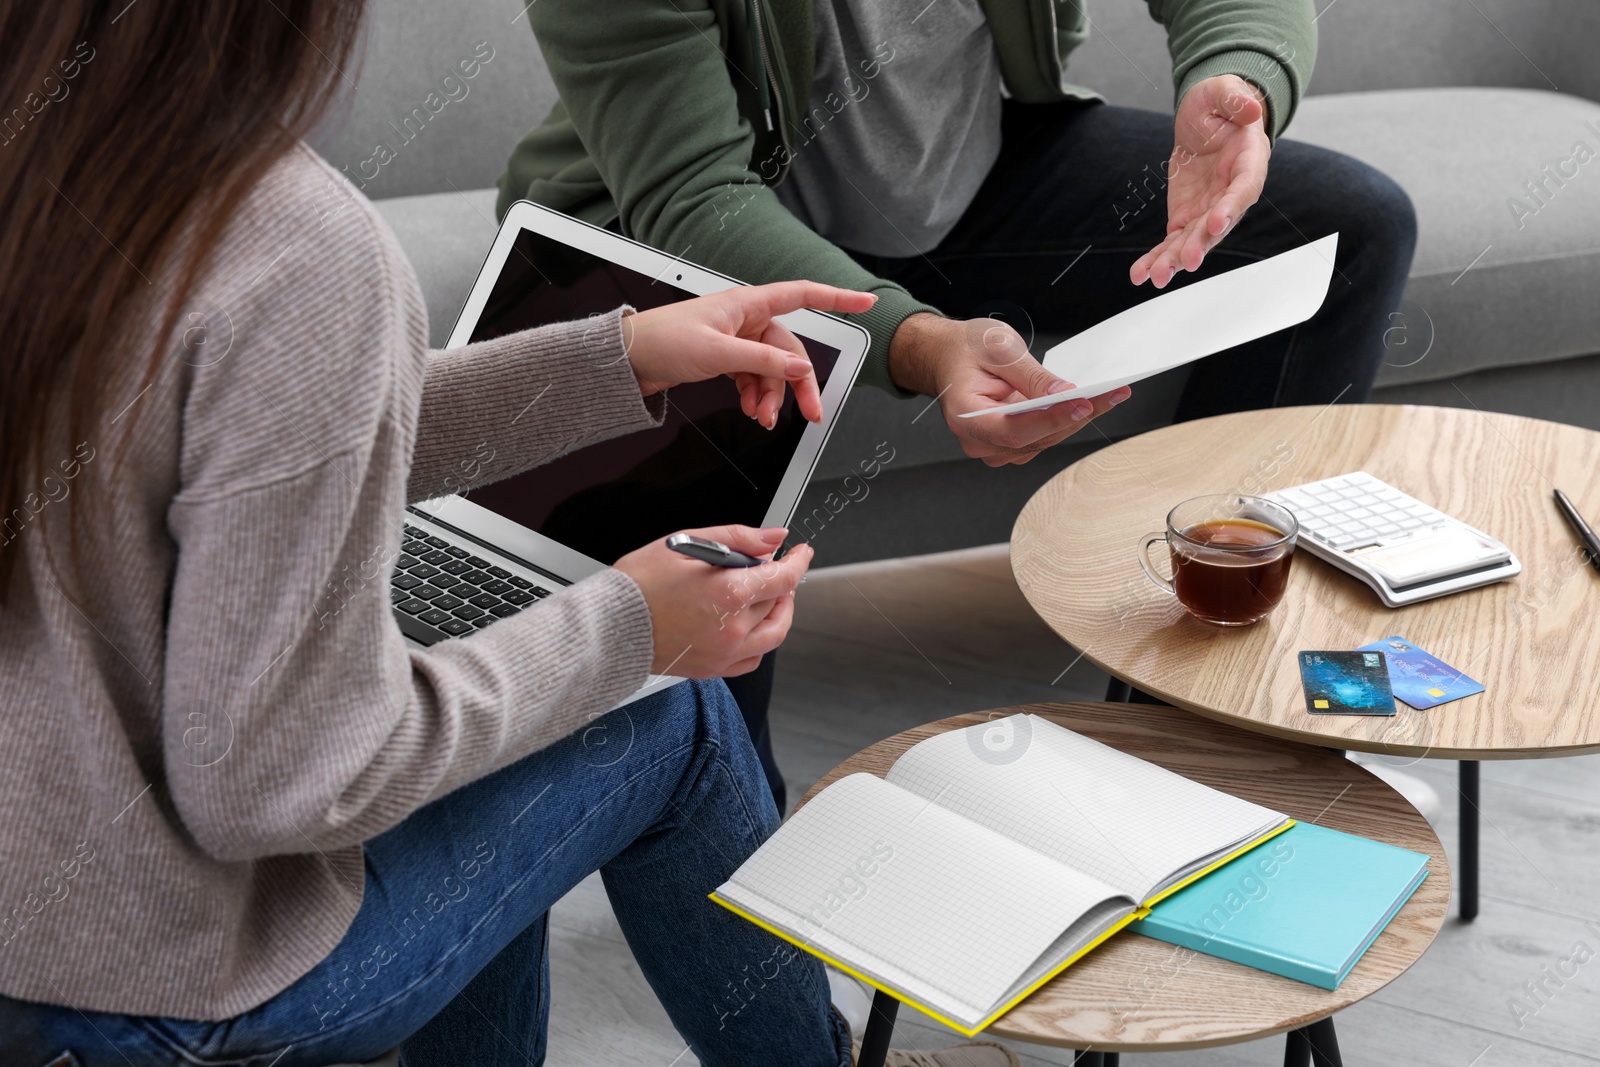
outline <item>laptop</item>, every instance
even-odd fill
[[[467,636],[609,566],[627,552],[680,530],[724,524],[787,526],[867,352],[868,332],[831,315],[803,309],[780,319],[803,342],[815,367],[825,416],[821,425],[806,422],[789,392],[770,432],[742,414],[736,387],[726,376],[670,389],[664,425],[590,445],[501,482],[407,507],[403,545],[391,581],[392,610],[409,646],[422,647]],[[534,327],[606,313],[625,303],[642,310],[737,286],[736,280],[525,200],[511,206],[445,347],[454,348]],[[671,676],[653,676],[623,704],[682,680]]]

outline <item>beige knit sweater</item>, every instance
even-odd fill
[[[87,1009],[220,1020],[266,1001],[320,961],[339,941],[362,901],[362,844],[439,796],[551,743],[642,684],[653,656],[650,614],[637,585],[618,571],[595,576],[487,629],[422,652],[408,650],[390,616],[386,565],[399,551],[403,504],[516,473],[585,443],[659,423],[657,403],[643,401],[622,348],[617,316],[539,330],[447,352],[429,351],[421,293],[410,266],[378,214],[330,167],[302,147],[274,167],[236,218],[186,312],[161,373],[147,393],[129,385],[90,440],[54,442],[45,461],[53,471],[22,513],[6,517],[0,550],[21,556],[0,624],[0,993]],[[95,493],[102,522],[72,569],[81,585],[63,587],[44,553],[65,554],[71,494]]]

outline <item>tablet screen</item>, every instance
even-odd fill
[[[664,425],[590,445],[537,468],[464,494],[477,504],[607,565],[634,549],[678,530],[724,524],[760,525],[807,427],[789,391],[770,432],[743,414],[734,382],[723,377],[670,389]],[[478,342],[533,327],[608,312],[625,303],[642,310],[689,298],[694,295],[671,284],[666,274],[659,280],[528,230],[522,230],[509,254],[469,341]],[[833,348],[802,337],[823,387],[839,353]],[[526,417],[538,417],[537,404]]]

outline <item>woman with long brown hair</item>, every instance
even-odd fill
[[[547,908],[598,868],[637,960],[679,1029],[704,1064],[849,1064],[851,1043],[817,963],[704,899],[774,827],[778,818],[739,715],[721,682],[688,682],[607,713],[654,669],[708,679],[748,670],[785,636],[809,549],[791,551],[753,596],[727,573],[649,546],[516,616],[424,651],[408,651],[391,618],[382,575],[328,612],[318,606],[329,583],[397,554],[404,504],[456,487],[480,431],[499,445],[473,476],[491,482],[593,440],[657,424],[665,386],[727,373],[738,381],[746,414],[767,424],[791,386],[802,412],[820,418],[815,375],[775,316],[803,305],[860,312],[872,297],[802,282],[763,287],[431,353],[416,278],[372,206],[300,141],[344,83],[361,27],[361,0],[61,0],[48,4],[4,0],[0,19],[0,683],[0,1062],[10,1065],[199,1064],[315,1065],[371,1058],[401,1044],[407,1064],[542,1063],[548,1003]],[[732,528],[710,532],[749,553],[769,555],[783,532]],[[205,747],[218,708],[229,723],[228,745]],[[596,758],[595,738],[627,738]]]

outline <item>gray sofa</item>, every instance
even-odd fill
[[[1321,41],[1314,82],[1286,136],[1347,152],[1386,171],[1409,192],[1419,215],[1419,243],[1406,295],[1384,339],[1389,353],[1374,399],[1515,412],[1600,429],[1600,77],[1591,53],[1600,42],[1600,5],[1556,0],[1317,0]],[[434,343],[443,343],[495,231],[493,185],[513,144],[556,98],[519,0],[455,0],[448,4],[390,1],[375,5],[364,62],[348,75],[358,87],[314,140],[323,155],[362,179],[413,260],[426,294]],[[816,474],[803,514],[882,441],[896,456],[863,500],[828,524],[815,543],[827,564],[1004,541],[1021,503],[1049,475],[1107,441],[1166,423],[1183,380],[1181,371],[1139,385],[1134,398],[1084,434],[1027,466],[992,470],[962,457],[939,417],[921,401],[896,401],[873,389],[856,389]],[[1172,88],[1164,35],[1141,0],[1098,0],[1090,5],[1093,33],[1070,67],[1072,80],[1098,88],[1111,102],[1170,111]],[[481,58],[480,41],[494,50],[472,79],[443,84],[462,59]],[[379,141],[393,152],[374,161]]]

